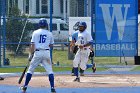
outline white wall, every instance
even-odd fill
[[[53,9],[53,16],[62,16],[60,12],[60,1],[58,0],[53,0],[53,6],[54,4]]]
[[[21,11],[22,15],[23,13],[23,0],[18,0],[18,7]]]
[[[36,14],[36,1],[34,0],[30,0],[29,12],[30,16],[49,16],[50,14],[50,1],[48,0],[48,14]],[[61,16],[63,16],[60,11],[60,1],[58,0],[53,0],[53,6],[54,4],[53,9],[53,16],[63,17]],[[23,8],[24,7],[26,6],[23,6],[23,1],[25,0],[19,0],[18,5],[19,9],[20,9],[22,14],[25,12]],[[40,6],[41,6],[41,5],[40,4]],[[41,12],[41,11],[40,10],[40,12]]]
[[[87,29],[86,29],[90,34],[91,32],[91,17],[69,17],[69,36],[71,36],[75,30],[73,30],[73,27],[75,24],[76,23],[79,21],[82,22],[80,21],[85,22],[86,22],[87,26]]]

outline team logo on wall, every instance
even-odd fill
[[[96,56],[134,56],[137,54],[137,32],[138,34],[137,25],[137,0],[118,0],[120,1],[112,0],[96,0],[96,22],[95,26],[96,36]]]

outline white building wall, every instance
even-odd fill
[[[48,0],[48,13],[47,14],[43,14],[41,13],[41,5],[40,5],[40,14],[36,14],[36,3],[35,0],[30,0],[30,9],[29,9],[30,16],[50,16],[50,0]],[[55,17],[62,17],[62,14],[60,13],[60,3],[59,0],[53,0],[53,16],[55,16]],[[41,4],[41,3],[40,4]]]
[[[30,5],[29,8],[29,12],[30,16],[32,16],[36,14],[36,4],[35,0],[30,0],[29,5]]]
[[[60,1],[58,0],[53,0],[53,16],[59,17],[63,17],[62,16],[60,9]]]
[[[41,14],[41,9],[40,10],[40,14],[36,14],[36,0],[30,0],[29,12],[30,16],[50,16],[50,0],[48,0],[48,14]],[[66,13],[61,13],[60,6],[60,1],[58,0],[53,0],[53,17],[62,17],[63,18],[67,16],[63,14],[65,14]],[[25,2],[24,4],[22,3],[26,1],[24,0],[19,0],[18,2],[18,6],[21,11],[22,14],[25,14]],[[69,7],[66,9],[68,9],[67,18],[69,14],[70,16],[69,11]],[[68,2],[71,0],[67,0]],[[69,4],[71,3],[67,3]],[[41,8],[41,4],[40,7]],[[70,5],[66,5],[68,6]],[[64,10],[63,12],[65,12]],[[64,4],[63,5],[64,7]]]
[[[25,13],[23,11],[23,0],[18,0],[18,7],[21,11],[21,14]]]
[[[36,0],[30,0],[29,12],[30,16],[42,16],[40,14],[36,14]]]

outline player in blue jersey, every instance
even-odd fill
[[[73,50],[73,53],[76,54],[78,50],[78,45],[82,44],[81,43],[88,42],[87,40],[86,42],[87,38],[85,38],[85,40],[84,39],[84,38],[83,39],[84,40],[79,40],[80,39],[80,36],[79,35],[81,34],[80,31],[75,31],[72,35],[71,47],[72,46],[74,46],[70,49]],[[96,71],[96,67],[94,61],[92,64],[88,64],[87,63],[88,59],[88,57],[83,57],[85,58],[81,60],[83,60],[86,61],[82,63],[84,64],[80,64],[80,75],[83,76],[84,74],[84,70],[89,68],[93,68],[92,69],[94,73]],[[85,31],[86,27],[86,24],[80,26],[84,27],[83,31],[84,33],[85,34],[81,37],[89,37],[90,40],[88,41],[93,41],[91,36],[86,32],[88,31]],[[89,55],[89,54],[92,49],[92,48],[88,46],[84,48],[88,50],[85,51],[87,51],[87,55]],[[72,70],[72,75],[74,75],[74,66]],[[78,39],[80,42],[79,43],[79,44],[76,45],[76,43],[78,43]],[[77,60],[73,60],[75,61],[79,61],[79,59]],[[87,64],[87,66],[86,64],[86,68],[85,66],[85,62]],[[84,21],[83,23],[85,23]],[[88,35],[86,36],[85,35]]]

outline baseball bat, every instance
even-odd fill
[[[18,83],[19,85],[22,81],[26,71],[28,67],[27,65],[24,69],[24,72],[23,70],[22,74],[19,79]]]
[[[23,71],[21,76],[20,77],[18,81],[18,83],[19,85],[22,81],[24,77],[26,71],[32,58],[34,56],[29,54],[28,62],[27,62],[26,66]]]

